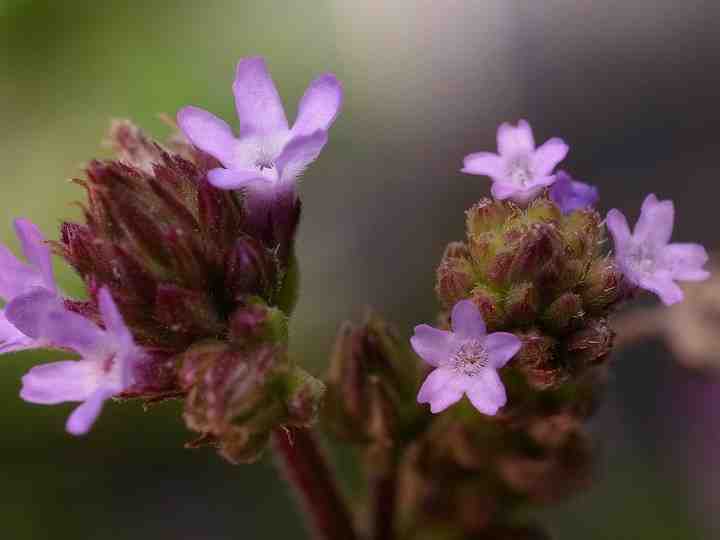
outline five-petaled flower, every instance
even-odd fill
[[[549,193],[551,200],[557,204],[563,214],[568,214],[576,210],[579,210],[594,206],[598,199],[598,191],[596,187],[580,181],[574,180],[569,174],[564,171],[558,171],[556,175],[556,180],[550,189]]]
[[[43,288],[53,294],[57,294],[57,286],[54,278],[50,250],[37,226],[25,219],[15,219],[14,227],[21,244],[22,250],[28,262],[24,263],[15,257],[6,246],[0,245],[0,298],[8,303],[35,288]],[[43,346],[43,343],[24,334],[7,319],[5,310],[0,310],[0,353],[4,353]]]
[[[619,266],[628,280],[639,287],[656,293],[665,305],[675,304],[684,298],[682,290],[674,281],[700,281],[708,278],[710,273],[702,268],[709,258],[706,251],[700,244],[680,243],[669,243],[674,225],[674,206],[671,200],[659,201],[654,194],[649,194],[643,202],[639,219],[631,234],[626,217],[617,209],[611,210],[607,216],[607,226],[614,239],[615,256]]]
[[[11,302],[7,308],[7,318],[26,335],[50,343],[53,347],[70,350],[80,355],[81,359],[55,362],[34,367],[22,379],[21,398],[29,402],[41,404],[56,404],[64,402],[83,402],[69,417],[66,426],[68,432],[77,435],[86,434],[98,416],[105,400],[122,392],[132,384],[134,366],[144,353],[135,345],[132,335],[126,326],[107,288],[99,290],[98,302],[105,329],[99,327],[81,315],[66,310],[57,296],[43,288],[36,288]]]
[[[565,158],[569,149],[568,145],[560,138],[551,138],[536,149],[531,127],[526,121],[520,120],[517,127],[505,122],[498,128],[497,137],[498,154],[487,152],[481,152],[470,154],[464,158],[463,172],[471,174],[489,176],[492,180],[492,196],[499,200],[510,199],[519,204],[525,204],[539,195],[543,188],[553,184],[556,178],[553,171],[557,164]]]
[[[210,170],[207,177],[213,185],[222,189],[245,189],[252,214],[258,214],[270,204],[277,193],[293,189],[296,179],[311,162],[315,160],[328,140],[328,130],[339,112],[342,101],[342,86],[333,74],[326,73],[311,82],[300,102],[295,123],[290,129],[279,95],[262,57],[243,58],[238,64],[233,89],[240,124],[238,138],[227,123],[207,111],[194,107],[184,107],[178,112],[177,119],[180,128],[192,144],[219,160],[224,167]]]
[[[419,403],[430,403],[432,413],[438,413],[460,400],[465,393],[477,410],[488,415],[494,415],[506,402],[506,391],[497,372],[521,349],[521,340],[511,333],[499,332],[488,334],[481,314],[472,301],[464,299],[453,306],[451,317],[452,331],[445,331],[424,324],[416,327],[411,344],[416,353],[426,362],[435,368],[428,376],[420,389],[417,399]]]

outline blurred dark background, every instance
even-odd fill
[[[434,1],[427,0],[185,1],[0,0],[0,200],[4,206],[0,239],[16,247],[9,221],[16,216],[31,218],[53,239],[60,219],[78,215],[71,202],[83,194],[68,181],[88,158],[109,155],[100,143],[111,117],[130,117],[160,139],[170,132],[157,116],[193,103],[235,122],[230,86],[235,62],[243,55],[265,55],[291,118],[306,84],[321,71],[334,71],[346,84],[345,108],[321,157],[306,173],[302,185],[304,216],[299,243],[303,288],[292,329],[292,354],[320,373],[338,323],[372,305],[394,321],[405,336],[414,324],[434,319],[433,273],[445,244],[463,234],[463,211],[489,190],[487,180],[458,173],[463,155],[475,150],[495,150],[495,129],[502,121],[526,118],[533,124],[538,141],[561,135],[572,147],[564,166],[575,176],[600,186],[602,212],[617,206],[634,218],[648,191],[676,201],[679,216],[674,238],[717,247],[720,63],[720,2],[655,0]],[[289,497],[268,459],[256,466],[229,467],[210,451],[182,449],[187,437],[175,402],[143,412],[138,404],[108,406],[90,436],[76,440],[62,431],[70,406],[42,407],[18,399],[19,377],[32,365],[52,356],[46,353],[24,353],[0,358],[0,519],[4,538],[16,540],[108,539],[207,539],[304,537]],[[543,517],[559,539],[712,539],[719,533],[720,386],[682,370],[658,342],[631,347],[618,354],[609,396],[593,427],[604,456],[595,488]],[[80,284],[67,269],[58,267],[61,285],[70,293],[81,294]]]

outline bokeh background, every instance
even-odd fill
[[[458,173],[462,157],[473,150],[493,150],[496,125],[505,120],[529,119],[539,140],[561,135],[572,146],[565,168],[600,187],[602,211],[617,206],[634,218],[646,192],[675,199],[679,216],[675,238],[717,247],[720,66],[720,3],[697,0],[423,0],[189,1],[0,0],[0,240],[16,247],[9,221],[16,216],[29,217],[54,239],[60,219],[78,215],[71,202],[83,194],[69,181],[89,158],[109,155],[100,143],[111,117],[131,117],[160,139],[170,132],[157,116],[188,104],[199,105],[235,122],[230,87],[236,59],[253,53],[266,56],[291,118],[308,80],[327,69],[335,72],[345,83],[346,103],[323,155],[306,173],[302,186],[305,213],[298,247],[302,266],[302,296],[292,327],[293,355],[321,372],[337,325],[371,305],[395,321],[402,333],[434,316],[433,272],[446,243],[463,235],[463,211],[488,190],[487,180]],[[211,451],[182,449],[187,438],[175,402],[143,412],[138,404],[110,405],[89,437],[75,440],[62,429],[70,406],[46,407],[25,404],[18,398],[19,376],[49,353],[24,353],[0,358],[0,522],[7,540],[237,539],[304,538],[300,520],[269,458],[255,466],[229,467]],[[720,386],[677,366],[664,346],[657,342],[630,347],[618,354],[609,396],[593,427],[604,456],[594,489],[543,516],[559,540],[595,539],[709,540],[720,534]],[[80,282],[59,265],[60,284],[70,293],[81,294]]]

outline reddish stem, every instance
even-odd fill
[[[296,492],[310,523],[310,528],[318,540],[357,540],[350,514],[335,483],[333,475],[329,467],[325,456],[311,432],[306,429],[291,428],[274,430],[272,438],[273,446],[286,479]]]

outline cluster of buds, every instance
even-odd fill
[[[608,320],[617,307],[644,289],[654,292],[669,306],[683,299],[675,280],[699,281],[707,278],[705,249],[695,244],[669,244],[674,218],[673,204],[648,195],[633,233],[619,210],[611,210],[605,221],[593,207],[598,198],[597,189],[553,168],[567,155],[568,147],[561,139],[551,139],[536,149],[530,126],[522,121],[516,127],[504,123],[498,131],[498,154],[481,152],[467,156],[463,172],[491,176],[493,197],[480,200],[466,212],[466,240],[449,244],[437,269],[436,292],[441,306],[437,327],[418,325],[410,341],[418,358],[409,360],[400,348],[388,350],[379,372],[374,349],[365,345],[372,326],[342,330],[328,381],[330,395],[341,394],[343,399],[335,398],[331,417],[343,427],[334,431],[362,438],[353,442],[372,450],[372,426],[394,424],[389,419],[403,418],[397,435],[392,440],[399,509],[392,525],[399,537],[418,539],[530,539],[547,537],[539,528],[517,525],[518,511],[563,500],[591,482],[594,449],[583,423],[595,411],[605,384],[614,335]],[[378,397],[369,391],[377,381],[394,380],[386,372],[395,365],[402,365],[406,380],[425,376],[415,399],[430,406],[430,413],[399,416],[404,411],[412,409],[414,398],[398,392],[392,407],[372,407]],[[608,251],[605,224],[614,238],[614,253]]]
[[[0,321],[0,340],[3,352],[35,347],[60,348],[80,354],[81,360],[36,366],[23,379],[22,398],[35,403],[83,402],[67,423],[69,432],[83,434],[92,426],[105,400],[139,398],[149,402],[171,398],[184,398],[186,425],[200,436],[189,445],[212,444],[232,463],[256,460],[274,430],[284,427],[307,427],[315,420],[324,389],[323,384],[287,359],[287,325],[297,293],[297,266],[293,247],[301,210],[295,182],[300,172],[318,156],[341,102],[341,87],[329,73],[313,82],[300,103],[298,122],[289,131],[280,99],[262,58],[251,58],[240,61],[233,89],[242,125],[237,139],[228,125],[206,111],[188,106],[177,115],[180,129],[165,146],[153,142],[129,121],[115,121],[108,139],[118,159],[88,163],[84,178],[74,180],[86,190],[87,202],[81,204],[83,223],[63,222],[59,241],[46,242],[32,223],[18,219],[16,228],[29,264],[23,263],[3,247],[0,252],[0,294],[8,303]],[[78,273],[87,287],[87,299],[77,300],[63,296],[52,276],[51,249]],[[244,183],[228,185],[226,179],[244,175]]]

